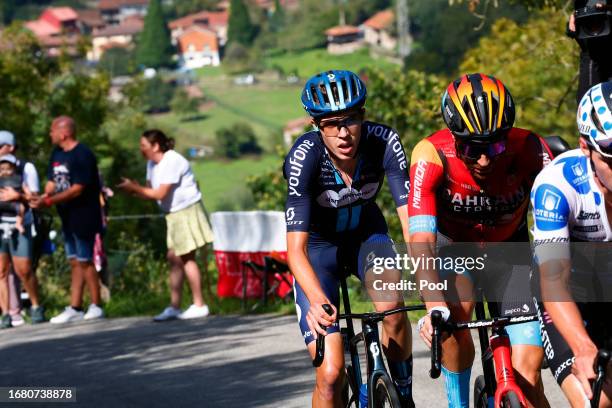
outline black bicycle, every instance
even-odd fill
[[[362,384],[362,377],[360,361],[357,349],[358,342],[364,342],[367,365],[367,372],[368,408],[389,407],[401,407],[399,394],[387,370],[383,359],[378,327],[378,323],[391,314],[420,310],[425,310],[425,305],[405,306],[382,312],[373,312],[358,314],[351,312],[346,283],[346,279],[341,279],[342,296],[345,314],[338,314],[338,320],[346,320],[346,327],[341,328],[345,353],[350,354],[350,361],[345,363],[345,369],[347,380],[343,393],[347,408],[352,406],[359,408],[359,397]],[[316,353],[312,366],[319,367],[322,363],[324,358],[325,346],[324,336],[317,336]],[[354,328],[352,319],[359,319],[362,323],[362,332],[355,334]],[[324,305],[325,312],[331,315],[333,311],[330,305]]]

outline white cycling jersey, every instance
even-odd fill
[[[603,196],[594,178],[595,176],[590,162],[580,149],[575,149],[561,154],[537,176],[531,191],[531,201],[533,212],[533,225],[532,229],[537,259],[540,264],[550,258],[537,248],[541,244],[569,242],[592,241],[612,241],[612,230],[608,221]],[[556,251],[555,256],[560,255]]]

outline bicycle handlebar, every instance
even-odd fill
[[[356,313],[342,314],[338,315],[338,320],[343,319],[350,319],[348,318],[363,320],[379,321],[383,320],[386,316],[397,313],[404,312],[420,310],[425,310],[425,305],[415,305],[411,306],[404,306],[396,308],[381,312]]]
[[[441,335],[443,331],[450,332],[457,330],[474,329],[485,327],[503,327],[509,325],[528,322],[537,320],[537,314],[511,317],[499,317],[486,320],[478,320],[462,322],[443,321],[441,312],[437,310],[433,310],[431,314],[431,322],[433,329],[431,349],[431,360],[430,377],[434,379],[440,377],[442,352],[441,343]]]
[[[387,316],[396,313],[419,310],[425,310],[425,305],[414,305],[412,306],[405,306],[381,312],[372,312],[359,314],[357,313],[342,314],[338,315],[338,320],[343,319],[355,318],[356,319],[374,321],[382,321]],[[324,359],[325,347],[325,336],[318,335],[316,341],[315,357],[312,362],[314,367],[320,367]],[[333,315],[333,308],[328,304],[323,304],[322,307],[328,315]]]

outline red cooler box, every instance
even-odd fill
[[[261,280],[254,276],[251,270],[241,263],[249,260],[264,266],[264,256],[271,255],[278,259],[286,258],[286,235],[284,213],[276,211],[241,211],[237,212],[215,212],[210,215],[214,234],[214,246],[215,258],[219,273],[217,292],[219,297],[242,297],[243,285],[242,279],[244,270],[247,269],[247,297],[261,297],[262,293]],[[283,282],[277,290],[281,296],[290,289]],[[271,284],[275,277],[269,276]]]

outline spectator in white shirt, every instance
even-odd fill
[[[166,214],[168,251],[167,258],[170,264],[170,277],[171,305],[153,319],[157,321],[164,321],[177,318],[186,319],[204,317],[209,314],[209,310],[203,299],[201,285],[201,273],[195,260],[196,250],[200,248],[206,251],[206,246],[213,241],[213,234],[203,206],[201,194],[188,161],[173,149],[175,140],[167,137],[161,130],[154,129],[143,132],[140,141],[140,151],[147,160],[146,186],[142,186],[136,181],[124,178],[118,188],[144,199],[156,200],[162,210]],[[186,275],[193,295],[193,303],[184,313],[180,310],[183,281]],[[205,251],[204,259],[208,259]]]

